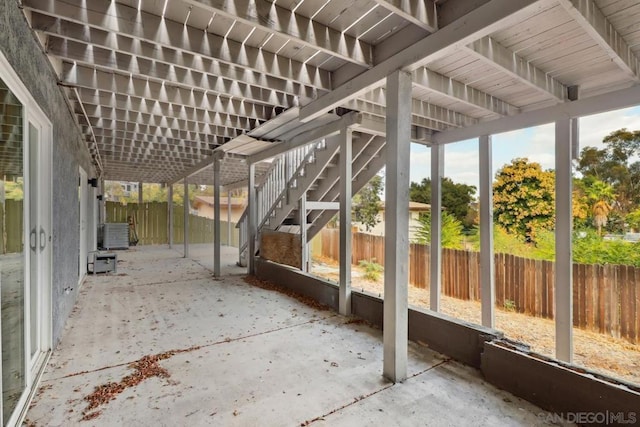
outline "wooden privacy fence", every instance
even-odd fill
[[[574,326],[629,340],[633,343],[640,343],[640,269],[632,266],[573,264],[573,298]],[[554,285],[555,281],[554,262],[522,258],[507,254],[495,254],[495,281],[496,303],[499,307],[538,317],[553,318],[555,307]],[[444,249],[442,255],[442,290],[445,295],[460,299],[479,301],[481,297],[480,280],[480,258],[478,252],[461,250]],[[384,266],[384,237],[358,233],[353,233],[352,263],[356,264],[361,260],[373,260]],[[410,244],[409,283],[419,288],[428,288],[430,275],[429,245]],[[326,229],[321,232],[321,255],[335,260],[339,260],[339,230]]]
[[[23,200],[7,199],[2,203],[0,203],[0,254],[15,253],[20,253],[23,249]]]
[[[107,222],[114,222],[127,223],[129,216],[137,216],[136,229],[140,245],[163,244],[168,244],[168,207],[166,202],[154,202],[144,203],[140,206],[136,203],[123,204],[116,202],[106,202]],[[189,219],[189,243],[213,243],[213,236],[214,220],[190,214]],[[184,243],[184,208],[180,205],[173,205],[173,230],[174,244]],[[221,243],[229,246],[227,227],[228,221],[221,221]],[[239,238],[235,223],[231,223],[232,230],[231,237],[231,246],[238,247]]]

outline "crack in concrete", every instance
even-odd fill
[[[179,350],[173,350],[181,353],[193,351],[214,346],[238,341],[277,332],[302,326],[316,322],[320,320],[326,320],[338,316],[338,314],[334,314],[323,318],[311,319],[305,322],[273,329],[252,334],[242,336],[235,338],[228,338],[208,344],[206,344],[199,346],[194,346]],[[54,378],[43,380],[42,383],[46,383],[86,374],[98,372],[105,370],[124,366],[128,366],[140,359],[120,363],[90,370],[77,372]]]
[[[179,280],[169,281],[154,282],[144,283],[138,283],[132,284],[134,283],[119,285],[123,288],[131,286],[137,287],[138,286],[160,285],[167,284],[172,284],[188,282],[211,279],[211,276],[201,276],[203,277],[185,278]],[[135,281],[135,278],[131,276],[126,276],[131,278]],[[91,283],[94,284],[96,283]]]
[[[396,385],[394,382],[383,387],[368,394],[356,397],[351,401],[339,407],[334,409],[327,413],[309,420],[304,421],[300,425],[301,427],[308,426],[318,421],[323,421],[327,417],[337,412],[352,406],[359,402],[367,399]],[[414,378],[449,362],[450,360],[449,358],[438,363],[423,370],[413,374],[407,377],[407,380]]]

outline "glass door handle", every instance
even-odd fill
[[[42,226],[40,228],[40,251],[42,251],[45,249],[47,240],[46,233]]]
[[[37,233],[36,228],[33,228],[30,233],[29,243],[30,245],[31,250],[36,251],[37,247]]]

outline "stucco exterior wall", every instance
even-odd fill
[[[30,29],[26,19],[15,0],[0,1],[0,49],[42,110],[53,125],[52,156],[52,230],[50,230],[52,249],[52,295],[53,345],[57,345],[66,321],[75,303],[78,292],[79,221],[78,170],[81,165],[91,178],[96,175],[90,159],[90,155],[72,115],[57,84],[58,79]]]

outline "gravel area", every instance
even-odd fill
[[[635,345],[623,339],[619,339],[595,332],[574,328],[574,363],[578,365],[640,386],[640,345]],[[496,312],[496,329],[504,332],[506,337],[522,342],[530,346],[532,351],[553,357],[555,350],[555,324],[553,320],[531,316],[498,308]],[[480,324],[481,307],[480,302],[461,300],[443,295],[441,301],[443,313],[476,324]],[[383,278],[373,281],[364,279],[362,268],[354,265],[352,269],[352,287],[383,296]],[[338,282],[338,264],[328,259],[315,260],[312,269],[313,274]],[[429,290],[409,286],[409,304],[415,306],[429,308]]]

